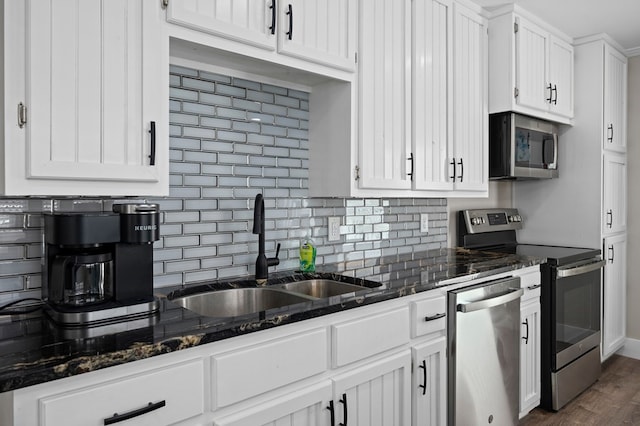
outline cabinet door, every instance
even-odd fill
[[[605,44],[604,55],[605,55],[604,76],[604,135],[603,139],[604,149],[613,151],[622,152],[626,152],[626,126],[627,96],[627,58],[609,46]]]
[[[623,346],[626,335],[626,266],[627,259],[626,251],[626,234],[615,235],[604,239],[604,253],[607,262],[604,268],[604,275],[602,295],[603,316],[602,325],[602,360],[606,359]]]
[[[206,32],[269,50],[276,50],[276,25],[277,19],[276,0],[178,0],[168,2],[167,11],[167,21],[200,31]]]
[[[129,424],[146,425],[173,424],[204,413],[204,371],[201,359],[167,366],[158,370],[104,383],[100,383],[80,389],[45,396],[38,399],[40,425],[45,426],[67,425],[72,426],[94,426],[124,421],[127,415],[131,415]],[[37,424],[29,421],[24,422],[18,421],[19,424]]]
[[[609,153],[605,153],[603,159],[604,163],[603,168],[603,227],[603,235],[609,235],[626,230],[626,224],[627,170],[626,157],[622,155]]]
[[[412,424],[426,426],[430,425],[435,426],[446,424],[446,384],[447,380],[446,359],[446,337],[440,337],[412,348],[413,363],[412,386]]]
[[[548,110],[549,106],[548,100],[551,96],[551,89],[547,80],[548,64],[548,39],[549,35],[546,31],[529,21],[521,17],[516,17],[516,85],[518,92],[516,99],[517,104],[541,110]]]
[[[403,0],[396,2],[381,0],[361,0],[359,22],[360,32],[359,36],[360,46],[358,58],[359,72],[359,187],[370,189],[411,189],[411,181],[409,176],[410,132],[410,95],[411,66],[408,59],[411,53],[410,27],[411,23],[411,0]]]
[[[278,2],[280,11],[278,29],[278,46],[279,52],[311,61],[344,69],[350,71],[355,70],[355,54],[357,46],[357,0],[291,0]]]
[[[410,423],[410,406],[411,354],[408,349],[378,361],[371,362],[361,367],[334,378],[334,402],[336,423],[352,426],[402,426]]]
[[[541,345],[540,334],[540,313],[541,311],[539,298],[532,298],[521,304],[521,335],[520,358],[520,419],[540,403],[540,391],[541,387],[540,374],[541,369],[540,362]]]
[[[168,50],[164,51],[165,42],[159,20],[159,5],[153,0],[134,2],[123,0],[104,2],[96,0],[77,2],[53,2],[30,0],[26,2],[26,103],[28,110],[26,130],[26,177],[37,188],[38,181],[57,180],[57,184],[49,184],[48,194],[96,195],[149,194],[166,195],[168,191]],[[101,182],[82,190],[72,183],[64,184],[68,180]],[[131,187],[119,186],[124,182],[137,182],[138,186]],[[107,191],[103,182],[113,182]],[[46,194],[36,189],[27,193]]]
[[[298,392],[245,409],[240,412],[214,420],[213,425],[218,426],[323,426],[331,424],[330,412],[327,408],[331,402],[332,394],[332,386],[329,380],[317,385],[308,387]]]
[[[551,35],[549,38],[549,83],[552,87],[550,107],[550,112],[570,118],[573,116],[573,88],[574,60],[573,47],[569,44]]]
[[[487,40],[486,21],[482,17],[465,7],[456,3],[454,16],[453,47],[454,91],[453,159],[455,163],[454,185],[456,190],[473,191],[488,191],[488,129],[487,88],[488,84],[487,71]]]
[[[419,190],[453,190],[453,183],[450,177],[454,167],[450,164],[452,155],[449,147],[452,137],[452,105],[449,101],[452,95],[452,80],[450,73],[452,66],[451,44],[452,36],[452,3],[447,0],[419,0],[413,2],[413,12],[412,33],[413,41],[412,112],[414,165],[413,188]]]

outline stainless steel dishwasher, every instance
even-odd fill
[[[448,291],[448,333],[449,353],[448,376],[448,422],[452,425],[514,425],[518,423],[519,403],[520,313],[520,298],[523,294],[519,277],[508,277]]]

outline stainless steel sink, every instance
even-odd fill
[[[274,285],[273,287],[281,288],[285,290],[317,298],[322,298],[368,290],[368,288],[360,286],[332,280],[328,279],[313,279],[309,280],[298,281],[282,284]]]
[[[233,289],[213,291],[172,299],[172,301],[187,309],[195,312],[203,316],[216,317],[227,317],[238,316],[310,301],[312,298],[272,288],[238,288]]]

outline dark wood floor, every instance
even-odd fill
[[[640,425],[640,360],[614,355],[603,364],[603,371],[599,380],[588,389],[556,413],[552,413],[538,408],[529,413],[519,424],[520,426],[549,425]]]

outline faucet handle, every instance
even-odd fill
[[[277,245],[275,257],[271,258],[268,258],[267,261],[268,266],[274,266],[279,264],[279,256],[281,245],[279,242]]]

